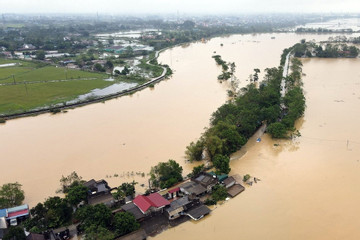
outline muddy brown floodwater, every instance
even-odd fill
[[[147,177],[141,177],[139,173],[148,171],[159,162],[174,159],[183,166],[185,175],[194,165],[185,163],[184,151],[189,142],[197,139],[208,124],[211,113],[226,101],[227,84],[218,82],[216,77],[222,71],[211,57],[215,51],[227,61],[234,61],[237,66],[237,76],[241,81],[241,87],[249,83],[245,81],[255,68],[274,67],[278,65],[282,50],[305,38],[320,40],[328,39],[329,35],[262,34],[258,35],[237,35],[212,39],[206,43],[193,43],[168,50],[160,55],[159,61],[170,65],[175,72],[172,78],[155,85],[154,89],[146,89],[132,95],[71,110],[67,113],[54,115],[47,114],[8,121],[0,126],[0,184],[17,181],[22,184],[26,194],[25,202],[33,206],[47,197],[55,195],[55,191],[59,186],[60,177],[75,171],[85,179],[105,178],[112,187],[133,179],[146,185]],[[303,137],[294,142],[280,142],[280,147],[273,147],[274,142],[266,136],[256,145],[253,138],[240,155],[233,156],[232,173],[249,173],[263,180],[234,199],[219,207],[208,217],[197,223],[189,222],[159,235],[159,239],[179,238],[185,234],[189,240],[201,236],[211,239],[225,236],[229,239],[247,238],[252,239],[325,239],[349,239],[359,237],[358,203],[360,199],[358,190],[360,165],[357,139],[360,135],[356,125],[360,113],[356,105],[360,102],[358,66],[358,60],[313,60],[305,63],[304,71],[307,75],[305,85],[308,100],[306,114],[300,128]],[[143,192],[145,188],[137,186],[137,191]]]
[[[359,203],[360,199],[360,130],[357,126],[360,115],[360,75],[358,71],[360,64],[360,59],[313,59],[303,61],[304,65],[303,70],[306,74],[304,78],[304,88],[306,93],[307,105],[305,116],[296,123],[302,136],[293,141],[274,141],[265,134],[260,143],[256,143],[257,136],[253,137],[243,150],[233,155],[231,165],[232,173],[241,174],[250,174],[262,180],[252,186],[247,186],[246,191],[217,208],[213,213],[197,223],[189,222],[158,235],[156,239],[189,239],[220,239],[275,239],[279,240],[298,239],[360,239],[360,233]]]

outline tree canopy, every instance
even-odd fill
[[[8,183],[3,185],[0,189],[0,209],[4,208],[8,208],[20,205],[22,204],[25,197],[24,192],[21,188],[22,185],[17,182],[13,183]]]
[[[124,235],[128,233],[132,232],[140,228],[140,224],[136,221],[135,217],[130,213],[126,212],[120,212],[115,214],[113,222],[113,227],[117,235]]]
[[[80,202],[88,200],[87,199],[89,189],[81,183],[79,182],[74,182],[67,190],[66,198],[69,203],[73,206],[77,206]]]
[[[66,199],[61,198],[57,196],[53,197],[49,197],[44,203],[38,203],[35,207],[30,210],[31,218],[26,220],[25,224],[26,230],[35,230],[32,232],[39,232],[44,231],[50,228],[57,228],[69,223],[72,217],[73,212],[72,208],[69,204]]]
[[[3,240],[26,240],[26,236],[24,231],[22,227],[16,226],[18,227],[10,227],[9,231],[7,233],[3,238]]]
[[[154,187],[166,188],[170,187],[183,179],[182,174],[183,169],[182,168],[176,161],[170,159],[168,162],[161,162],[157,165],[151,168],[150,174],[151,176],[151,181]]]
[[[134,196],[135,192],[135,185],[138,184],[134,181],[130,183],[123,183],[118,187],[116,192],[112,195],[114,195],[114,198],[119,199],[117,200],[124,198],[128,196]]]

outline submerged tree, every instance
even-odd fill
[[[150,175],[151,175],[151,179],[150,179],[154,187],[166,188],[170,187],[183,179],[182,174],[183,169],[182,168],[176,161],[170,159],[168,162],[161,162],[157,165],[151,168]]]

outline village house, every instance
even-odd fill
[[[215,174],[215,176],[209,173],[206,172],[199,175],[199,176],[194,179],[194,183],[195,182],[202,185],[205,189],[206,188],[207,193],[211,193],[213,187],[218,183],[218,179],[217,178]]]
[[[6,209],[7,211],[7,215],[6,220],[11,226],[15,226],[29,218],[29,207],[26,203],[25,205],[23,205],[11,208]]]
[[[201,219],[205,216],[209,214],[211,211],[208,207],[202,204],[199,205],[191,209],[187,212],[187,215],[192,219],[196,221]]]
[[[158,193],[153,193],[147,196],[143,195],[138,195],[133,201],[133,202],[140,210],[143,214],[147,215],[153,212],[163,212],[164,207],[170,205],[170,202],[163,197]]]
[[[195,197],[199,197],[205,195],[207,191],[207,189],[200,184],[197,183],[192,181],[191,181],[184,183],[180,185],[180,190],[187,195],[193,196]]]
[[[88,204],[93,205],[100,204],[102,203],[109,207],[111,207],[115,204],[115,200],[112,194],[111,193],[111,189],[106,181],[102,179],[103,180],[95,181],[93,178],[89,181],[84,183],[83,185],[87,187],[89,189],[88,196]]]
[[[171,202],[169,207],[166,208],[165,211],[170,221],[177,218],[184,214],[185,212],[192,203],[192,201],[190,201],[188,196],[184,196],[184,197],[177,199]]]
[[[132,202],[131,202],[122,206],[121,208],[123,211],[131,213],[135,218],[136,220],[140,222],[140,221],[145,220],[143,219],[147,216]]]

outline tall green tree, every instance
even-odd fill
[[[199,140],[194,143],[195,142],[191,142],[189,146],[186,147],[186,152],[185,150],[186,157],[190,162],[194,161],[198,161],[202,160],[202,155],[204,148],[204,141],[203,139],[199,139]]]
[[[134,181],[130,183],[122,183],[117,189],[117,191],[113,194],[115,199],[122,199],[128,196],[134,196],[135,194],[135,185],[138,183]]]
[[[98,204],[94,206],[90,205],[88,205],[84,206],[78,209],[76,213],[76,218],[80,221],[82,225],[85,230],[93,225],[108,228],[111,226],[112,215],[111,211],[106,205],[102,204]]]
[[[151,180],[152,184],[156,187],[166,188],[170,187],[183,179],[182,174],[183,169],[182,168],[176,161],[170,159],[168,162],[161,162],[157,165],[151,168],[150,174],[151,176]]]
[[[3,240],[26,240],[26,236],[24,230],[20,227],[10,227],[9,231],[8,232],[3,238]]]
[[[216,169],[216,173],[219,174],[225,173],[226,174],[230,172],[231,171],[230,164],[230,158],[228,156],[217,154],[219,155],[215,155],[212,160],[213,164]]]
[[[22,204],[25,197],[24,192],[21,188],[22,185],[17,182],[13,183],[8,183],[3,185],[0,189],[0,209],[5,208],[7,208],[17,206]]]
[[[74,170],[72,173],[71,173],[67,176],[62,176],[60,180],[60,184],[61,188],[56,192],[60,193],[67,193],[70,187],[75,184],[79,183],[83,183],[82,177],[78,175]]]
[[[115,214],[113,222],[113,227],[117,235],[124,235],[134,231],[140,228],[140,224],[136,221],[135,217],[130,213],[126,212],[121,212]]]
[[[92,225],[85,229],[85,240],[113,240],[115,237],[113,233],[109,230],[108,229],[101,226],[93,225]]]
[[[80,202],[88,200],[87,199],[89,189],[85,186],[82,184],[78,182],[75,182],[73,185],[68,188],[66,196],[67,201],[73,206],[77,206]]]

